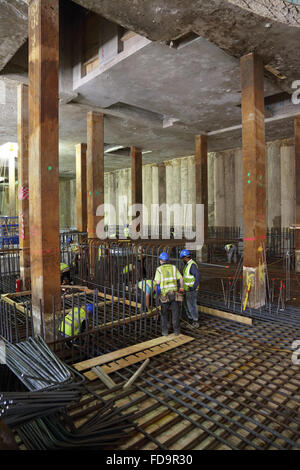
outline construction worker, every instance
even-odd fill
[[[122,273],[125,274],[131,273],[135,268],[135,266],[131,263],[127,265],[122,269]]]
[[[138,282],[138,287],[140,291],[144,296],[145,294],[145,302],[142,302],[142,304],[145,304],[147,310],[150,310],[151,298],[151,296],[156,297],[155,286],[155,282],[151,280],[143,280]]]
[[[190,251],[185,249],[180,252],[180,258],[184,264],[183,276],[184,282],[185,297],[184,295],[184,309],[188,320],[192,322],[192,327],[199,327],[198,318],[197,297],[198,289],[199,291],[200,276],[197,263],[192,259]]]
[[[159,299],[161,307],[161,318],[162,336],[168,336],[168,309],[171,308],[172,312],[172,321],[174,333],[177,336],[180,332],[180,316],[179,305],[176,299],[176,294],[178,290],[177,282],[180,281],[180,288],[179,292],[184,296],[184,285],[182,276],[175,265],[168,263],[169,259],[168,253],[164,252],[159,256],[160,261],[160,265],[156,270],[154,282],[156,283],[156,291],[159,296]]]
[[[106,246],[105,244],[101,244],[98,249],[98,261],[100,261],[102,259],[106,258],[107,254],[106,256]]]
[[[78,272],[78,268],[79,252],[79,246],[70,236],[67,240],[67,241],[70,245],[71,249],[71,263],[76,273]]]
[[[72,253],[78,254],[79,250],[79,246],[78,243],[77,243],[71,238],[69,238],[70,242],[69,242],[71,247]]]
[[[228,263],[231,263],[233,257],[233,261],[235,265],[237,262],[237,247],[233,244],[231,243],[229,243],[225,245],[224,249],[227,255],[227,259]]]
[[[62,285],[70,283],[70,266],[67,264],[63,262],[61,262],[60,265],[61,283]]]
[[[129,230],[129,226],[127,223],[124,227],[124,235],[126,239],[128,239],[130,235]]]
[[[88,323],[89,317],[93,317],[94,308],[93,304],[88,303],[90,304],[86,304],[86,308],[82,307],[80,308],[76,307],[67,314],[62,321],[60,325],[59,330],[60,335],[66,338],[78,335],[82,333],[88,329]],[[71,345],[71,341],[66,344]]]

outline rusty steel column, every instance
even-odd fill
[[[29,156],[28,152],[29,126],[28,121],[29,117],[28,112],[28,86],[21,83],[18,87],[18,197],[19,227],[20,268],[20,272],[23,288],[25,290],[30,290],[30,247],[29,224]]]
[[[97,238],[97,225],[103,218],[103,216],[97,216],[96,213],[99,206],[104,204],[104,118],[103,114],[91,111],[87,115],[87,186],[87,191],[88,227],[88,238],[93,239]]]
[[[81,143],[76,145],[76,205],[77,227],[78,232],[87,232],[87,193],[86,166],[86,160],[87,144]]]
[[[59,230],[59,177],[58,154],[58,97],[59,45],[59,0],[30,0],[29,5],[29,156],[29,186],[30,196],[29,203],[30,225],[32,306],[35,330],[36,335],[44,330],[46,340],[51,341],[53,334],[52,313],[53,303],[56,312],[60,312],[60,253]],[[44,313],[42,323],[40,312],[40,302]]]
[[[204,236],[204,243],[202,249],[197,250],[197,258],[201,261],[207,261],[208,251],[207,243],[208,237],[208,165],[207,142],[207,136],[203,135],[196,135],[195,138],[195,176],[196,198],[196,204],[204,204],[204,218],[203,222]]]
[[[264,69],[262,61],[256,54],[251,53],[241,58],[242,118],[242,143],[243,165],[244,211],[244,256],[243,279],[243,291],[244,307],[247,299],[247,304],[255,308],[265,305],[265,295],[266,287],[265,282],[264,249],[266,241],[266,183],[265,179],[266,169],[265,134],[264,111]]]
[[[143,195],[142,176],[142,150],[136,147],[132,146],[131,149],[131,187],[132,201],[132,205],[139,204],[143,204],[143,198],[142,193]],[[133,217],[136,221],[132,223],[133,233],[134,231],[141,232],[142,230],[142,221],[143,216],[142,211],[136,211],[136,217]],[[140,223],[137,222],[140,220]]]
[[[296,231],[295,235],[296,239],[296,260],[295,264],[296,272],[300,272],[300,116],[296,116],[294,119],[294,130],[295,152],[295,163],[296,185]]]
[[[10,154],[9,155],[9,215],[12,217],[16,216],[16,195],[15,191],[16,175],[16,169],[15,158],[14,153],[12,148],[10,149],[9,150]]]

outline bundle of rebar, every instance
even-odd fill
[[[36,418],[52,414],[63,409],[71,402],[80,399],[81,391],[79,386],[67,385],[61,390],[56,390],[37,392],[5,392],[0,394],[0,417],[5,423],[11,427],[17,426]]]
[[[68,383],[73,380],[73,375],[70,369],[55,355],[51,351],[42,338],[39,336],[35,338],[28,338],[28,340],[17,344],[11,344],[3,338],[0,338],[6,346],[0,350],[0,361],[6,364],[9,368],[27,388],[30,391],[40,390],[60,386]]]
[[[16,431],[27,450],[50,450],[73,449],[100,449],[115,448],[118,442],[128,437],[128,433],[133,427],[133,415],[123,415],[115,408],[112,402],[108,402],[81,426],[76,428],[71,417],[66,414],[58,414],[33,420],[19,427]]]

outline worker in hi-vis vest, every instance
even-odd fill
[[[199,327],[198,318],[197,297],[198,289],[199,291],[200,276],[197,263],[192,259],[190,251],[185,249],[180,252],[180,258],[184,264],[183,275],[185,295],[183,304],[185,313],[188,321],[192,322],[192,326]]]
[[[141,294],[145,296],[145,302],[142,301],[142,304],[145,305],[147,310],[150,310],[151,301],[151,297],[156,298],[155,286],[155,282],[152,280],[147,280],[143,280],[138,282],[138,287],[140,291]]]
[[[231,263],[233,258],[234,265],[235,264],[237,263],[237,249],[236,245],[232,244],[233,243],[229,243],[225,245],[224,249],[227,255],[227,259],[228,263]]]
[[[61,284],[66,284],[70,283],[70,266],[67,264],[61,261],[60,266]]]
[[[124,227],[124,236],[127,240],[128,239],[130,235],[129,226],[127,223]]]
[[[177,336],[180,332],[180,315],[179,304],[177,300],[178,284],[178,280],[180,283],[180,294],[184,296],[184,289],[183,278],[176,266],[168,262],[169,261],[169,257],[168,253],[164,252],[159,256],[160,262],[160,266],[156,269],[155,278],[154,278],[156,285],[156,291],[159,296],[159,299],[161,307],[161,321],[162,335],[167,336],[168,334],[168,309],[171,308],[172,312],[172,321],[174,333]]]
[[[94,308],[93,304],[86,304],[86,307],[79,307],[81,308],[76,307],[67,314],[62,321],[59,327],[59,331],[60,335],[66,338],[76,336],[83,332],[87,331],[89,319],[93,316]]]

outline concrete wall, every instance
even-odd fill
[[[242,149],[233,149],[220,152],[208,154],[208,190],[209,226],[243,226],[243,189],[242,166]],[[267,219],[268,227],[286,227],[295,222],[295,157],[293,140],[269,142],[266,147],[267,166],[266,171],[267,193]],[[195,204],[195,177],[194,156],[170,160],[161,164],[143,165],[143,199],[147,209],[150,213],[151,204]],[[105,174],[105,202],[114,205],[117,210],[117,224],[131,223],[128,211],[131,201],[131,169],[127,168]],[[61,226],[76,226],[75,201],[75,188],[71,180],[60,180],[60,220]],[[185,225],[190,226],[195,222],[193,213],[187,212],[182,214]],[[107,218],[108,225],[113,223],[112,214],[108,213]],[[171,223],[175,222],[171,216]]]

